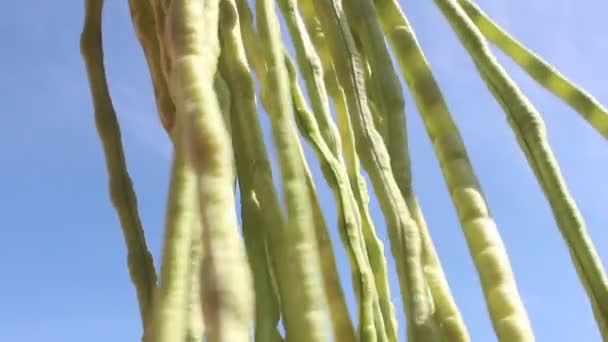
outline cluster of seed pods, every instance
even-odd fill
[[[103,0],[85,0],[85,21],[80,44],[89,79],[97,127],[104,151],[109,177],[111,199],[117,211],[127,245],[129,271],[138,296],[145,342],[205,341],[394,342],[398,339],[397,319],[389,288],[386,256],[369,211],[370,194],[361,171],[367,172],[384,216],[407,324],[408,342],[470,342],[468,330],[454,300],[413,189],[407,141],[405,107],[399,71],[412,94],[438,160],[481,284],[488,311],[499,342],[529,342],[535,340],[507,253],[460,134],[404,10],[397,0],[224,0],[129,0],[132,22],[149,67],[159,118],[174,146],[161,267],[157,277],[138,214],[136,197],[127,170],[119,126],[106,81],[102,43]],[[577,111],[599,133],[608,139],[608,111],[595,99],[499,27],[471,0],[434,0],[470,56],[486,86],[500,104],[550,206],[587,296],[602,337],[608,341],[608,278],[548,142],[542,116],[497,61],[488,46],[493,43],[539,83]],[[317,196],[316,184],[306,161],[300,136],[313,148],[336,204],[338,232],[349,258],[357,305],[357,327],[350,319],[324,214]],[[281,196],[277,193],[260,120],[260,103],[270,118],[274,148],[279,162]],[[295,59],[287,51],[280,15],[295,51]],[[240,203],[235,206],[235,181],[240,189]],[[238,228],[238,209],[243,227]],[[278,329],[282,319],[285,334]]]

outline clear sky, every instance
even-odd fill
[[[43,1],[0,1],[0,40],[3,44],[0,62],[3,131],[0,135],[0,212],[2,218],[0,246],[0,340],[14,342],[47,341],[138,341],[141,333],[135,294],[127,273],[125,247],[115,213],[109,201],[104,160],[93,122],[91,101],[78,46],[83,14],[83,2],[71,0]],[[600,341],[590,309],[550,210],[501,111],[477,75],[470,60],[431,1],[402,0],[463,135],[471,157],[508,250],[520,290],[539,341]],[[171,147],[157,119],[147,68],[133,33],[126,1],[106,1],[105,24],[106,65],[113,98],[120,119],[129,168],[139,199],[140,210],[150,249],[159,264]],[[480,5],[513,34],[595,95],[602,102],[608,105],[608,49],[604,19],[608,4],[602,0],[530,0],[526,1],[480,0]],[[550,140],[570,188],[586,220],[590,232],[604,260],[608,260],[608,184],[603,180],[608,172],[608,149],[605,141],[572,110],[537,85],[508,60],[499,54],[500,59],[545,117]],[[406,94],[415,186],[453,292],[475,341],[495,341],[474,268],[432,150],[410,95]],[[335,231],[335,210],[332,198],[321,177],[315,159],[309,159],[318,182],[319,194],[331,228]],[[354,303],[348,279],[348,265],[341,245],[337,251],[350,306]],[[381,235],[385,236],[378,204],[372,202],[372,210]],[[397,311],[402,312],[394,275],[391,280]]]

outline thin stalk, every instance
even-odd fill
[[[523,336],[523,340],[533,340],[532,334],[526,311],[520,299],[508,256],[494,220],[491,215],[480,185],[469,159],[459,131],[450,114],[442,94],[416,38],[413,30],[397,2],[393,0],[375,0],[376,13],[396,57],[402,74],[412,93],[437,156],[454,205],[457,211],[470,252],[479,274],[486,301],[497,331],[506,331],[498,336]],[[439,323],[448,341],[468,341],[469,337],[455,310],[449,310]],[[438,304],[437,307],[450,308],[448,304]],[[514,340],[504,339],[506,341],[519,341],[518,337]],[[515,335],[510,335],[509,331],[516,331]],[[436,296],[434,300],[440,300],[441,296]]]
[[[577,112],[594,128],[608,140],[608,110],[591,95],[582,88],[562,75],[557,69],[545,61],[538,55],[523,45],[497,24],[471,0],[459,0],[460,4],[470,18],[484,36],[499,48],[522,68],[535,80],[542,86],[560,98]]]
[[[251,274],[246,261],[244,247],[238,233],[233,187],[234,178],[233,157],[229,134],[222,115],[214,88],[214,84],[220,47],[218,36],[219,0],[205,1],[172,0],[167,10],[167,45],[171,67],[171,90],[177,106],[177,125],[183,125],[188,148],[188,161],[192,164],[196,174],[201,223],[203,228],[202,295],[203,311],[208,341],[231,342],[248,341],[254,312]]]
[[[600,325],[608,323],[608,278],[593,243],[586,230],[585,222],[569,192],[547,138],[545,125],[541,115],[521,91],[494,57],[484,39],[471,20],[456,1],[448,0],[436,0],[437,4],[472,58],[481,76],[503,109],[519,143],[551,207],[561,233],[567,244],[578,274],[582,281],[592,305],[596,305],[596,319]]]
[[[144,233],[138,213],[136,196],[127,169],[119,125],[108,88],[105,71],[102,41],[102,15],[104,2],[99,0],[86,0],[85,20],[80,40],[81,51],[86,68],[94,107],[96,127],[102,143],[109,179],[109,189],[111,200],[119,217],[121,226],[127,249],[129,273],[137,294],[141,319],[143,323],[144,335],[149,331],[149,319],[156,289],[156,275],[151,254],[147,248]]]
[[[334,63],[340,84],[344,87],[351,121],[353,125],[358,153],[371,179],[387,222],[393,255],[396,261],[408,324],[408,335],[412,341],[434,340],[436,332],[422,269],[421,243],[418,228],[412,219],[397,186],[390,167],[390,161],[384,143],[373,125],[373,119],[366,101],[366,93],[359,56],[342,9],[341,0],[314,0],[315,8],[321,20],[321,24],[331,43],[333,60],[340,63]]]

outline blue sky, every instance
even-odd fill
[[[3,132],[0,136],[2,238],[0,242],[0,341],[137,341],[141,333],[135,295],[127,273],[125,249],[117,218],[109,202],[103,157],[93,122],[91,102],[78,46],[83,14],[83,1],[20,1],[0,1],[0,12],[6,14],[0,25],[0,41],[4,42],[0,60],[0,92],[3,103]],[[589,307],[551,213],[501,111],[473,69],[472,63],[431,1],[401,1],[421,41],[461,131],[504,240],[538,341],[600,341]],[[146,67],[132,30],[125,1],[107,1],[105,19],[106,63],[111,90],[122,127],[125,148],[150,249],[158,265],[162,240],[162,228],[171,149],[157,119]],[[499,0],[479,0],[480,5],[513,34],[591,92],[603,103],[608,103],[608,52],[602,14],[608,10],[606,1],[542,0],[515,1]],[[505,66],[545,116],[551,142],[565,176],[603,259],[608,261],[608,214],[608,184],[602,181],[608,171],[608,150],[605,142],[578,115],[533,82],[507,59],[498,54]],[[411,97],[406,93],[415,186],[453,292],[475,341],[495,341],[474,268],[436,161]],[[310,159],[330,226],[335,230],[335,210],[331,194],[325,187],[315,160]],[[345,281],[349,268],[342,246],[336,248]],[[371,207],[381,235],[385,237],[380,210],[374,201]],[[391,285],[399,313],[401,308],[394,276]],[[352,292],[347,280],[345,288],[352,305]]]

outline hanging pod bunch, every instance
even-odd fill
[[[470,334],[451,291],[413,185],[401,74],[420,114],[457,214],[476,270],[496,336],[500,342],[534,342],[532,324],[520,295],[507,252],[461,135],[402,6],[397,0],[202,0],[128,0],[133,27],[147,64],[159,118],[174,147],[158,280],[139,217],[136,197],[127,168],[117,115],[113,107],[104,64],[102,25],[104,0],[85,0],[85,20],[80,43],[91,91],[95,120],[108,169],[110,197],[118,215],[126,243],[129,271],[138,297],[144,342],[206,341],[219,342],[255,341],[260,342],[397,342],[400,332],[390,287],[386,253],[378,234],[379,223],[372,220],[369,189],[363,172],[368,176],[384,217],[407,326],[404,334],[410,342],[469,342]],[[585,291],[602,337],[608,341],[608,277],[547,139],[542,116],[494,57],[488,44],[496,45],[544,87],[570,105],[601,135],[608,137],[608,111],[593,97],[497,25],[473,0],[434,0],[472,60],[483,81],[502,108],[548,202]],[[348,256],[356,310],[350,312],[343,287],[350,284],[340,278],[334,247],[341,242]],[[323,185],[332,191],[337,217],[328,217],[317,192]],[[315,179],[308,162],[316,157],[324,180]],[[314,155],[305,154],[304,143],[311,147]],[[272,160],[278,161],[278,176],[273,169]],[[340,242],[331,239],[333,229]]]

